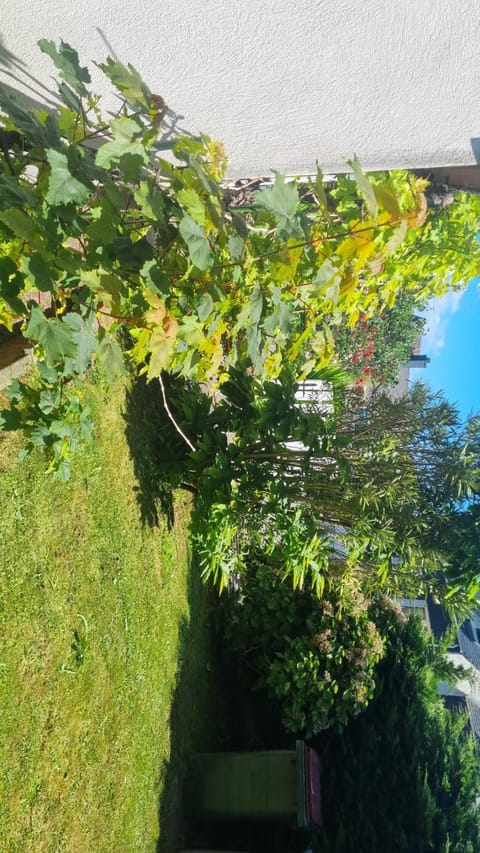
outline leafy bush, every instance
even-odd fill
[[[232,648],[252,664],[258,673],[256,685],[278,703],[284,726],[288,731],[310,737],[331,726],[341,727],[368,704],[375,687],[374,670],[383,653],[384,643],[373,619],[375,608],[355,589],[343,589],[343,594],[331,591],[318,598],[314,591],[293,589],[290,581],[284,581],[279,570],[250,554],[248,571],[242,579],[239,596],[226,622],[226,635]]]
[[[333,730],[321,734],[313,743],[322,753],[324,825],[320,846],[321,853],[357,853],[361,851],[394,851],[398,853],[475,853],[479,850],[480,814],[475,801],[480,786],[480,769],[474,736],[469,731],[466,713],[445,710],[438,692],[438,680],[452,683],[452,666],[449,673],[443,650],[425,630],[419,619],[410,618],[401,625],[391,626],[386,654],[377,667],[375,695],[365,711],[349,723],[340,735]]]

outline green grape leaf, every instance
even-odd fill
[[[33,143],[42,147],[46,147],[47,143],[47,136],[44,125],[37,117],[33,111],[25,109],[19,104],[15,97],[11,96],[4,87],[0,87],[0,106],[3,112],[8,115],[15,127],[25,135],[26,139]],[[18,143],[21,150],[23,146],[23,140],[20,139]]]
[[[140,138],[143,129],[139,123],[133,119],[126,117],[112,120],[111,125],[113,136],[113,141],[104,143],[99,149],[96,155],[95,162],[99,168],[108,169],[115,163],[122,161],[121,165],[126,177],[133,179],[137,176],[139,170],[143,164],[148,162],[149,157],[144,145]]]
[[[142,79],[138,71],[129,63],[127,67],[108,56],[105,62],[97,64],[101,71],[109,78],[112,83],[122,95],[130,104],[140,106],[147,110],[151,108],[152,94]]]
[[[13,176],[5,174],[0,174],[0,206],[2,210],[10,208],[24,208],[30,206],[34,207],[37,203],[36,197],[30,189],[20,184]]]
[[[399,225],[395,229],[391,237],[388,241],[385,248],[385,254],[389,254],[394,252],[403,242],[407,234],[408,228],[408,223],[406,219],[402,219]]]
[[[61,138],[59,126],[57,119],[54,113],[49,113],[46,118],[45,125],[46,138],[47,146],[50,148],[55,148],[61,146]]]
[[[39,236],[35,220],[17,208],[11,208],[11,209],[0,212],[0,221],[4,223],[14,234],[32,245],[39,245]]]
[[[134,191],[134,198],[141,212],[148,218],[157,223],[162,223],[165,219],[165,207],[163,195],[161,191],[153,187],[146,181],[141,181],[138,187]]]
[[[247,240],[249,233],[248,226],[244,218],[239,214],[235,212],[231,212],[232,221],[232,225],[238,235],[243,240]]]
[[[51,168],[48,185],[48,191],[46,195],[46,203],[53,206],[72,204],[70,203],[82,204],[86,202],[90,194],[90,189],[84,184],[79,181],[72,175],[70,171],[66,154],[52,149],[47,149],[46,154]]]
[[[257,207],[261,208],[273,214],[278,219],[278,234],[281,240],[286,240],[291,237],[301,237],[302,231],[297,216],[299,205],[299,195],[295,181],[287,181],[283,175],[276,173],[273,187],[255,192],[254,196]]]
[[[22,428],[22,422],[20,414],[18,409],[12,408],[14,409],[6,409],[0,410],[0,429],[6,431],[12,431]]]
[[[237,235],[230,235],[228,239],[228,245],[230,252],[231,257],[233,261],[237,261],[242,257],[244,246],[244,239]]]
[[[81,99],[65,82],[61,82],[58,86],[60,96],[65,105],[75,114],[74,121],[76,129],[77,126],[77,117],[81,112]]]
[[[38,405],[41,411],[46,415],[51,414],[58,407],[61,397],[60,386],[53,388],[49,388],[43,389],[40,393]]]
[[[251,295],[250,300],[250,314],[251,320],[253,324],[258,324],[262,315],[263,305],[263,296],[261,286],[257,283],[254,288]]]
[[[299,197],[297,188],[295,182],[286,182],[285,177],[279,173],[276,173],[273,187],[261,190],[254,193],[257,206],[262,208],[274,214],[279,218],[283,217],[288,219],[294,216],[297,210],[299,203]]]
[[[326,284],[330,282],[334,278],[338,271],[327,258],[319,268],[316,274],[314,279],[314,283],[321,286]]]
[[[118,234],[115,225],[118,220],[113,206],[108,198],[102,198],[97,206],[92,208],[91,213],[92,220],[86,231],[88,236],[93,243],[97,245],[107,245],[117,238]]]
[[[196,306],[197,313],[201,322],[205,322],[211,314],[214,309],[214,303],[212,298],[209,293],[204,293],[200,298]]]
[[[55,284],[59,277],[57,270],[48,263],[37,253],[30,255],[24,255],[22,259],[22,270],[31,286],[37,290],[46,292],[55,290]]]
[[[105,335],[102,339],[97,349],[97,358],[103,370],[105,377],[110,384],[114,382],[116,378],[125,375],[126,371],[124,359],[122,350],[120,346],[113,336],[109,335]]]
[[[84,83],[90,83],[91,79],[88,69],[80,66],[78,54],[69,44],[61,41],[59,51],[52,40],[42,39],[37,43],[42,52],[50,56],[50,57],[60,72],[62,78],[81,96],[86,96],[88,93]]]
[[[0,257],[0,296],[12,311],[20,316],[25,313],[25,306],[19,297],[23,290],[25,281],[23,274],[19,272],[14,262],[8,257]]]
[[[151,380],[156,378],[160,375],[162,371],[167,369],[170,365],[171,355],[175,339],[171,334],[166,333],[163,327],[159,325],[153,331],[150,341],[150,347],[151,355],[147,373],[147,379]]]
[[[192,263],[201,270],[206,270],[213,264],[213,257],[208,240],[203,229],[190,215],[185,215],[180,223],[179,230],[182,237],[187,245]]]
[[[258,327],[257,325],[247,327],[247,347],[248,355],[256,371],[260,362],[260,351],[261,339]]]
[[[140,273],[148,288],[153,292],[159,295],[168,295],[171,289],[171,282],[169,278],[158,265],[157,261],[153,259],[153,260],[146,261],[140,271]]]
[[[66,324],[57,318],[47,319],[39,306],[33,305],[31,309],[30,318],[24,333],[25,337],[38,343],[45,351],[47,365],[52,366],[67,356],[75,357],[77,353],[77,346],[74,339],[73,330]]]
[[[368,178],[362,170],[359,162],[356,156],[354,156],[353,160],[349,160],[348,163],[351,167],[358,190],[365,203],[366,207],[372,218],[376,220],[378,213],[378,205],[373,186]]]
[[[177,195],[177,198],[181,205],[187,212],[201,227],[205,227],[205,206],[200,197],[193,189],[190,188],[181,190]]]
[[[91,324],[84,320],[79,314],[73,313],[64,314],[63,322],[72,329],[73,335],[73,339],[77,348],[77,353],[72,365],[74,372],[84,373],[90,365],[91,358],[97,347],[97,338],[92,329]]]
[[[317,164],[317,173],[316,178],[314,184],[314,189],[318,199],[320,206],[328,213],[328,204],[325,189],[323,172]]]
[[[145,263],[153,258],[154,252],[153,248],[146,238],[142,238],[132,243],[128,235],[122,235],[114,240],[109,247],[109,255],[119,261],[122,267],[126,269],[138,271],[143,267]]]

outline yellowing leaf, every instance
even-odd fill
[[[426,198],[423,193],[416,193],[417,225],[423,225],[426,221],[428,210],[428,206]]]
[[[392,236],[385,246],[385,254],[387,255],[395,251],[403,242],[407,233],[408,227],[407,219],[403,219],[395,230]]]
[[[385,182],[378,186],[374,187],[375,196],[378,202],[381,206],[383,208],[395,218],[400,218],[401,214],[400,205],[393,189],[387,182]]]
[[[155,328],[150,339],[150,349],[151,355],[147,373],[148,381],[158,377],[162,371],[167,369],[170,365],[172,351],[175,340],[178,327],[177,321],[170,315],[165,317],[164,324]]]
[[[151,307],[145,314],[146,322],[150,325],[156,326],[163,323],[166,313],[166,309],[164,301],[155,295],[148,293],[148,301]]]
[[[354,236],[348,238],[337,248],[336,253],[345,261],[353,261],[356,270],[360,271],[369,257],[376,251],[376,244],[373,238],[373,230],[368,228],[365,233]]]

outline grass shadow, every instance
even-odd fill
[[[124,416],[126,427],[126,435],[137,481],[137,499],[139,504],[143,523],[152,526],[159,525],[159,511],[165,516],[171,527],[174,519],[173,498],[173,489],[180,485],[186,455],[186,448],[182,439],[175,430],[164,409],[159,383],[148,383],[144,375],[135,378],[127,391]]]
[[[188,834],[188,824],[183,794],[183,786],[189,755],[195,752],[222,749],[225,744],[224,716],[222,704],[224,694],[219,679],[213,612],[217,603],[217,593],[202,584],[199,572],[193,564],[191,569],[188,592],[190,612],[190,619],[184,619],[180,627],[179,650],[179,665],[176,687],[170,715],[170,757],[161,770],[163,792],[159,806],[159,820],[161,832],[156,853],[173,853],[185,844]]]
[[[163,791],[159,807],[160,837],[156,853],[173,853],[184,848],[205,849],[229,849],[233,847],[254,853],[267,849],[286,850],[305,850],[305,843],[290,828],[257,821],[205,821],[189,817],[189,807],[184,795],[184,785],[190,755],[196,752],[292,748],[295,739],[282,733],[271,704],[260,694],[252,689],[252,677],[224,647],[221,625],[224,607],[215,590],[202,584],[199,574],[193,565],[189,585],[190,619],[183,622],[180,631],[179,670],[170,719],[170,759],[162,768]],[[271,848],[272,838],[275,846]]]

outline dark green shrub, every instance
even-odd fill
[[[281,571],[251,556],[249,569],[242,581],[240,593],[229,616],[226,633],[232,647],[255,667],[258,673],[256,685],[279,704],[284,727],[289,731],[310,737],[331,726],[343,726],[350,717],[360,712],[368,703],[374,692],[374,670],[383,653],[383,639],[374,621],[372,604],[354,589],[343,589],[342,594],[327,592],[319,599],[313,591],[293,589],[290,578],[283,582]]]

